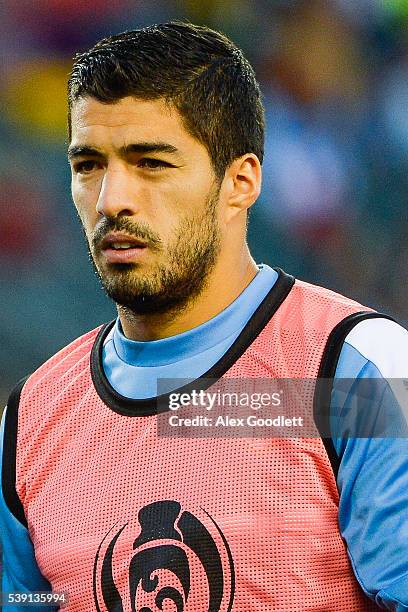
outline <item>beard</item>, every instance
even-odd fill
[[[168,314],[181,311],[188,307],[205,288],[209,275],[216,263],[220,250],[221,238],[217,215],[219,189],[213,189],[208,196],[203,214],[183,218],[178,226],[172,239],[165,248],[159,237],[147,225],[130,221],[129,218],[106,218],[88,243],[88,249],[93,266],[105,292],[116,304],[137,315],[154,314]],[[143,272],[139,263],[119,264],[110,264],[107,268],[98,264],[98,256],[101,252],[101,243],[105,235],[112,231],[123,231],[132,236],[145,241],[152,254],[159,254],[164,263],[152,264],[151,269]]]

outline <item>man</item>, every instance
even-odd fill
[[[298,611],[408,610],[407,521],[407,446],[404,438],[344,436],[322,409],[330,402],[330,389],[315,391],[316,420],[323,437],[202,437],[158,435],[158,418],[168,418],[171,392],[177,398],[207,389],[206,380],[251,379],[385,379],[380,394],[370,396],[370,411],[377,416],[383,406],[398,412],[397,394],[386,379],[406,377],[407,332],[388,318],[332,292],[298,281],[281,271],[254,264],[246,243],[247,211],[260,194],[264,120],[260,92],[252,69],[234,44],[218,32],[189,24],[172,22],[110,37],[76,58],[69,82],[70,159],[73,197],[87,240],[92,260],[106,292],[117,303],[118,319],[75,340],[16,387],[11,396],[2,423],[2,484],[1,513],[4,553],[4,593],[50,591],[69,594],[68,610]],[[353,384],[344,394],[334,392],[337,415],[345,416],[358,398]],[[182,414],[194,417],[191,401]],[[331,437],[323,433],[329,422]]]

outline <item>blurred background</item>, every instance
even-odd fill
[[[179,17],[220,29],[240,45],[254,66],[263,90],[267,115],[267,133],[263,192],[251,215],[249,242],[257,261],[279,266],[303,279],[329,287],[395,316],[401,323],[408,323],[407,259],[408,214],[408,0],[109,0],[3,0],[0,21],[0,92],[2,107],[0,126],[0,406],[4,403],[11,387],[61,347],[80,334],[115,316],[114,306],[105,298],[89,263],[82,233],[70,198],[70,178],[66,155],[66,80],[74,53],[87,48],[105,35]]]

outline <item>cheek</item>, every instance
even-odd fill
[[[96,222],[97,216],[96,205],[94,201],[94,196],[92,192],[89,188],[85,187],[74,180],[72,180],[71,187],[72,198],[79,216],[85,228],[87,229],[93,226]]]

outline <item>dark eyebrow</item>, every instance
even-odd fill
[[[168,143],[162,142],[142,142],[138,143],[133,143],[122,147],[117,151],[121,157],[125,157],[129,154],[134,153],[161,153],[176,154],[180,152],[176,147]],[[68,159],[71,160],[80,156],[89,156],[102,158],[106,157],[101,151],[91,146],[70,146],[68,149]]]
[[[119,152],[122,156],[130,153],[171,153],[169,154],[179,153],[178,149],[172,145],[168,143],[162,142],[141,142],[127,145],[121,148]]]
[[[73,159],[80,156],[89,156],[102,158],[104,157],[103,153],[102,153],[95,148],[88,146],[70,146],[67,153],[69,161]]]

